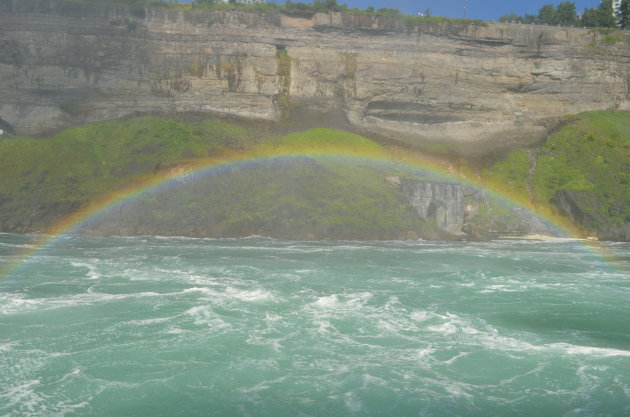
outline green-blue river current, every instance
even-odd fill
[[[285,416],[630,416],[630,244],[601,244],[617,260],[610,264],[579,242],[499,241],[490,243],[390,242],[289,242],[256,238],[227,240],[143,237],[110,238],[59,237],[49,247],[32,255],[0,281],[0,416],[218,416],[280,417]],[[13,261],[36,240],[36,235],[0,234],[0,263]]]

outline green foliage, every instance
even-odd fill
[[[297,132],[291,133],[283,137],[268,142],[267,144],[275,147],[309,153],[342,151],[345,153],[351,153],[376,156],[385,154],[383,148],[375,142],[361,136],[344,131],[334,129],[322,128],[318,128],[302,132]]]
[[[276,74],[281,77],[290,77],[291,71],[291,59],[287,52],[285,48],[277,49],[276,56],[277,69]]]
[[[598,201],[601,208],[599,215],[613,222],[630,221],[630,183],[628,173],[630,169],[630,117],[627,113],[610,111],[602,111],[583,114],[577,119],[549,138],[541,150],[534,179],[534,191],[537,201],[548,202],[558,190],[587,191]]]
[[[484,181],[498,188],[503,188],[521,198],[532,197],[537,203],[545,205],[560,191],[577,192],[580,199],[580,210],[588,213],[601,224],[617,224],[630,221],[630,114],[624,112],[608,111],[600,111],[587,113],[577,116],[558,132],[548,138],[545,144],[539,149],[535,169],[530,164],[527,151],[514,151],[481,173]],[[586,227],[596,227],[596,224],[591,224]]]
[[[69,129],[50,139],[35,139],[21,138],[0,140],[0,203],[21,202],[22,206],[37,207],[41,212],[30,213],[34,216],[45,217],[50,208],[62,202],[76,208],[97,197],[113,190],[132,179],[191,158],[204,157],[227,150],[237,150],[253,144],[253,133],[240,127],[216,121],[186,123],[149,117],[141,117],[127,120],[96,123]],[[15,217],[30,215],[19,212]]]
[[[555,16],[556,24],[563,26],[570,26],[575,24],[577,19],[576,14],[576,7],[574,2],[564,1],[559,3],[556,9]]]
[[[508,184],[516,193],[527,194],[527,184],[529,172],[529,160],[527,152],[520,150],[512,152],[483,172],[483,177],[494,183],[503,184]]]
[[[393,8],[381,8],[377,10],[377,14],[383,16],[393,16],[400,15],[401,13],[399,9]]]
[[[598,8],[587,9],[582,15],[580,20],[578,20],[575,2],[571,1],[563,1],[559,3],[557,7],[552,4],[546,4],[539,9],[538,15],[533,15],[527,14],[521,17],[515,14],[507,14],[500,17],[500,22],[507,22],[533,24],[557,25],[562,26],[572,26],[579,25],[589,27],[616,27],[616,22],[612,12],[612,7],[611,0],[602,0]]]
[[[595,8],[591,8],[584,11],[581,18],[580,22],[582,26],[587,27],[599,27],[600,25],[599,20],[600,22],[600,12]]]
[[[259,235],[296,239],[390,239],[403,237],[408,231],[418,232],[421,224],[417,214],[407,205],[397,189],[386,181],[387,170],[372,164],[346,160],[338,157],[314,157],[293,156],[259,161],[240,166],[231,167],[189,184],[182,184],[153,200],[138,204],[145,215],[141,220],[151,228],[173,227],[173,233],[181,233],[187,229],[182,223],[181,209],[185,206],[186,218],[194,234],[228,237]]]
[[[543,24],[551,25],[555,25],[557,22],[556,15],[556,11],[555,7],[551,4],[543,5],[539,10],[538,17],[538,21]]]
[[[617,44],[617,43],[626,41],[630,39],[630,36],[626,34],[618,29],[614,28],[604,28],[600,27],[598,28],[591,29],[591,33],[595,35],[593,39],[594,39],[590,46],[596,49],[599,47],[603,47]]]
[[[553,25],[570,26],[576,24],[576,7],[574,2],[568,1],[564,1],[558,4],[557,8],[550,4],[542,6],[539,12],[537,20],[541,24]]]
[[[615,17],[613,14],[612,0],[602,0],[598,8],[593,8],[585,10],[580,21],[581,25],[585,27],[591,27],[612,28],[617,27],[617,22]]]
[[[599,23],[599,27],[604,27],[613,28],[618,26],[617,23],[616,18],[613,13],[613,4],[612,0],[602,0],[598,8],[599,13],[600,17]]]
[[[622,0],[620,7],[619,14],[619,26],[623,29],[629,29],[630,27],[630,0]]]
[[[336,0],[313,0],[313,10],[320,12],[327,12],[331,11],[335,12],[339,12],[347,8],[346,4],[339,5]]]
[[[142,117],[125,120],[104,122],[67,129],[51,139],[2,139],[0,143],[0,229],[25,231],[50,225],[84,205],[116,190],[133,180],[145,178],[160,170],[227,151],[233,152],[258,150],[264,153],[321,155],[310,157],[283,157],[260,163],[230,166],[205,181],[181,182],[171,194],[147,197],[141,203],[144,233],[173,227],[173,233],[198,234],[209,233],[216,236],[241,236],[251,234],[285,237],[319,238],[390,239],[404,237],[408,232],[421,233],[421,222],[397,189],[384,179],[394,170],[393,165],[368,162],[364,157],[384,155],[384,151],[378,144],[358,135],[331,129],[317,129],[289,134],[260,146],[250,131],[238,126],[212,120],[189,123],[151,117]],[[126,230],[136,230],[138,216],[115,223]],[[347,154],[362,157],[348,160]]]

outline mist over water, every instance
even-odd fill
[[[552,416],[630,416],[630,275],[630,244],[602,244],[618,259],[611,265],[578,242],[501,241],[477,244],[454,242],[290,242],[257,238],[225,240],[150,237],[124,238],[62,237],[51,247],[35,255],[0,282],[0,416]],[[0,263],[9,262],[35,241],[35,235],[0,234]]]

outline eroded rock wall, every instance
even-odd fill
[[[438,228],[451,234],[455,235],[462,234],[462,229],[464,222],[464,185],[456,183],[425,182],[421,181],[403,179],[401,182],[401,191],[408,199],[409,204],[416,210],[420,218],[433,221]]]
[[[559,236],[559,231],[545,224],[536,216],[522,208],[502,202],[495,198],[488,196],[484,190],[458,183],[420,180],[394,177],[390,177],[389,181],[401,191],[410,206],[414,208],[420,218],[424,220],[426,229],[427,221],[452,238],[460,238],[465,235],[468,240],[487,240],[503,236],[521,236],[536,235]]]
[[[145,17],[132,16],[127,8],[41,1],[0,0],[0,122],[21,134],[35,134],[78,123],[122,117],[137,112],[212,112],[274,121],[303,109],[340,114],[354,127],[402,139],[419,146],[443,145],[466,155],[478,155],[538,141],[564,115],[599,109],[629,109],[630,49],[624,32],[612,41],[597,32],[581,29],[506,24],[456,25],[445,23],[410,25],[398,20],[345,14],[317,14],[308,18],[269,13],[147,10]]]

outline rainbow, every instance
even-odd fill
[[[227,154],[217,157],[190,161],[170,168],[149,176],[138,179],[66,217],[42,233],[38,239],[26,249],[14,256],[15,260],[0,266],[0,279],[8,276],[28,259],[54,244],[56,240],[75,232],[88,221],[121,205],[140,196],[174,184],[183,179],[192,179],[219,172],[227,168],[252,166],[261,162],[290,157],[339,157],[358,162],[393,163],[404,167],[423,171],[444,178],[478,187],[482,186],[471,179],[457,175],[451,167],[429,157],[418,155],[389,153],[381,148],[372,148],[354,147],[346,145],[339,146],[334,145],[311,147],[280,146],[266,145],[249,152]],[[579,234],[565,221],[551,215],[542,215],[527,202],[520,201],[506,193],[490,191],[492,195],[506,202],[520,207],[544,220],[546,224],[562,232],[569,237],[576,238]],[[606,257],[595,243],[587,243],[605,258]]]

